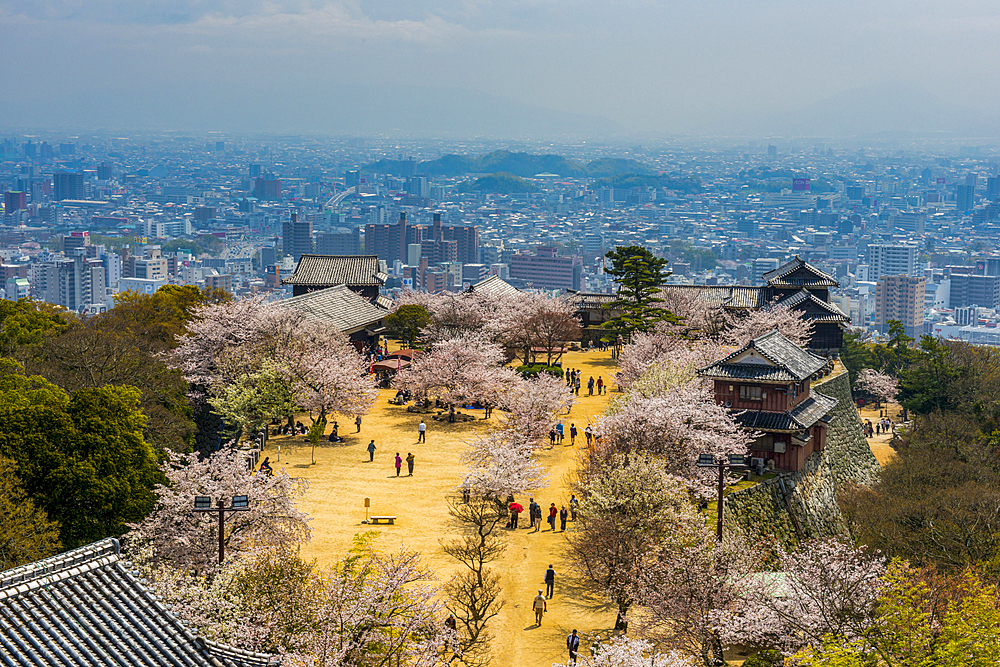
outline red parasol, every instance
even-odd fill
[[[523,506],[516,502],[514,502],[509,505],[509,511],[520,514],[519,513],[523,512]]]
[[[374,363],[372,366],[372,371],[397,371],[403,368],[407,368],[410,364],[409,361],[398,359],[390,359]]]

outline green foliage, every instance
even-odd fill
[[[225,249],[225,242],[220,238],[211,234],[205,234],[193,239],[175,239],[161,245],[162,252],[175,252],[179,250],[185,250],[190,252],[196,257],[204,254],[217,255]]]
[[[547,366],[543,364],[533,364],[531,365],[523,365],[519,366],[514,370],[526,378],[534,378],[543,372],[562,378],[564,374],[563,368],[559,366]]]
[[[552,173],[567,177],[614,177],[620,175],[647,175],[655,173],[649,166],[634,160],[623,158],[600,158],[583,165],[558,155],[548,154],[537,155],[501,150],[479,156],[449,154],[433,160],[420,162],[416,166],[416,173],[434,176],[455,177],[471,173],[482,173],[505,172],[524,178],[541,173]],[[410,168],[409,162],[401,160],[381,160],[362,167],[361,171],[365,173],[386,173],[400,175]]]
[[[654,173],[653,169],[642,163],[635,160],[623,158],[598,158],[587,163],[586,168],[588,175],[595,178],[614,177],[621,175],[649,175]]]
[[[843,341],[840,351],[840,359],[848,371],[851,386],[853,387],[859,372],[866,368],[879,368],[876,358],[866,334],[859,331],[849,330],[844,332]]]
[[[418,305],[402,305],[394,312],[385,318],[384,322],[390,336],[402,341],[407,347],[412,347],[418,339],[423,328],[427,327],[430,322],[430,315],[425,307]]]
[[[935,591],[921,577],[921,573],[902,562],[896,561],[890,565],[886,578],[887,586],[880,597],[878,608],[867,629],[858,637],[827,636],[821,646],[808,649],[795,657],[803,667],[992,667],[1000,662],[1000,600],[995,586],[984,583],[974,571],[964,572],[959,588],[942,615],[935,608]]]
[[[689,242],[683,240],[675,239],[670,242],[670,248],[669,253],[671,257],[680,258],[685,262],[697,266],[704,270],[715,268],[718,262],[718,258],[714,251],[709,248],[698,248]]]
[[[253,434],[261,430],[273,419],[290,416],[295,413],[295,399],[285,368],[272,360],[265,360],[260,369],[252,373],[240,375],[232,382],[221,388],[218,394],[211,396],[208,401],[229,427],[228,435],[235,438],[241,433]]]
[[[962,377],[962,371],[954,365],[949,347],[937,337],[926,335],[921,338],[919,351],[912,355],[913,360],[909,367],[901,373],[899,401],[906,408],[918,414],[928,414],[934,411],[949,410],[960,407],[957,402],[962,394],[954,383]]]
[[[42,302],[38,302],[27,299],[23,299],[16,302],[4,300],[0,300],[0,356],[16,356],[20,358],[34,351],[49,336],[58,334],[69,326],[69,315],[60,314],[58,307]]]
[[[607,273],[614,277],[619,284],[618,297],[608,308],[622,312],[619,316],[610,321],[605,325],[622,333],[626,340],[630,340],[632,334],[637,331],[642,332],[651,330],[659,321],[677,321],[676,317],[669,311],[654,305],[664,301],[657,296],[659,288],[670,274],[666,268],[667,260],[654,255],[647,249],[641,246],[619,246],[605,254],[611,261],[611,267],[606,269]]]
[[[152,509],[154,500],[152,488],[162,480],[155,451],[143,438],[144,417],[138,408],[140,392],[132,387],[107,386],[93,389],[81,389],[68,399],[49,389],[50,400],[43,401],[36,389],[31,397],[6,401],[0,408],[0,454],[15,461],[25,489],[35,503],[61,524],[60,538],[68,549],[106,537],[124,533],[128,522],[138,521]]]
[[[484,192],[497,194],[532,193],[540,191],[536,185],[508,172],[497,172],[480,178],[462,183],[459,187],[460,192]]]
[[[743,667],[780,667],[783,663],[784,659],[780,652],[775,650],[765,650],[753,654],[746,659],[743,663]]]
[[[48,520],[46,512],[35,505],[25,492],[17,476],[17,468],[14,462],[5,458],[0,458],[0,571],[45,558],[58,552],[61,548],[58,538],[59,532],[58,524]]]

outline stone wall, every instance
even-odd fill
[[[847,530],[837,502],[837,493],[849,484],[870,484],[877,480],[880,467],[861,432],[860,419],[854,406],[847,372],[839,364],[833,374],[811,388],[839,400],[832,414],[836,417],[828,427],[827,448],[810,456],[801,470],[794,473],[784,473],[755,486],[731,493],[725,499],[725,523],[734,529],[738,526],[751,535],[775,539],[788,548],[803,539],[841,534]]]

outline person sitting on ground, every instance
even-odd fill
[[[267,477],[273,476],[273,470],[269,462],[269,457],[265,457],[264,461],[260,464],[260,472],[264,473]]]

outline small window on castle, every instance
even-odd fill
[[[740,385],[740,399],[745,400],[758,401],[762,400],[762,391],[760,386],[756,386]]]

